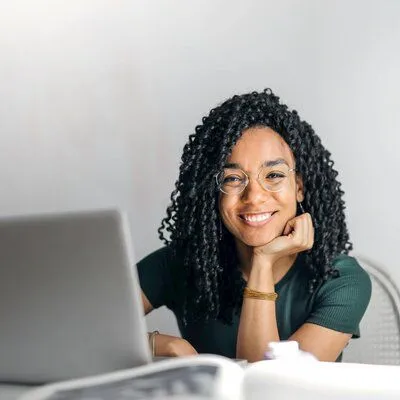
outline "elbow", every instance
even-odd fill
[[[247,360],[249,363],[253,363],[259,361],[261,361],[265,359],[265,351],[257,349],[243,349],[237,348],[236,354],[236,358],[241,359]]]

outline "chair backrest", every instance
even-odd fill
[[[360,326],[361,337],[355,340],[351,340],[349,344],[343,352],[343,362],[363,363],[389,365],[400,365],[400,292],[386,271],[367,260],[361,256],[356,257],[362,267],[369,273],[372,283],[372,294],[370,303],[362,320]]]

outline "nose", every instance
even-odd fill
[[[271,193],[262,187],[259,182],[255,179],[250,179],[247,185],[242,193],[241,199],[243,203],[250,204],[258,204],[266,202],[271,195]]]

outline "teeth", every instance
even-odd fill
[[[259,222],[264,221],[270,218],[272,214],[273,213],[264,213],[266,214],[248,215],[242,215],[243,219],[250,222]]]

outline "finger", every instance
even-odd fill
[[[297,217],[292,219],[287,222],[283,231],[283,235],[286,236],[287,236],[293,233],[295,226],[295,221]]]
[[[298,216],[288,222],[291,228],[291,233],[287,236],[292,237],[292,238],[295,245],[297,247],[301,246],[303,241],[304,235],[304,219],[302,216]]]
[[[303,251],[306,246],[307,246],[308,238],[308,224],[307,215],[303,214],[302,216],[301,214],[301,237],[299,237],[300,245],[300,251]]]
[[[302,214],[302,215],[296,218],[294,229],[294,240],[297,246],[298,251],[302,251],[306,249],[308,245],[309,233],[310,228],[309,225],[309,220],[307,215],[306,214]]]
[[[308,213],[309,224],[308,241],[308,249],[310,249],[313,247],[314,241],[314,228],[311,215],[309,214]]]
[[[307,249],[309,234],[309,221],[307,213],[306,213],[304,214],[303,215],[303,230],[302,245],[302,249],[303,251],[306,247]]]
[[[301,251],[310,249],[311,248],[313,244],[314,232],[311,215],[309,213],[305,213],[304,216],[304,221],[305,231],[304,238],[303,247]]]

